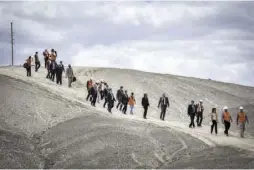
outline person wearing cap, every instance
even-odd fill
[[[116,97],[118,101],[118,103],[116,107],[118,110],[119,105],[120,106],[120,110],[122,110],[122,106],[123,106],[122,102],[122,98],[124,94],[123,87],[124,86],[120,86],[120,89],[118,90],[117,91]]]
[[[65,72],[65,69],[63,64],[61,60],[60,63],[57,65],[56,70],[56,83],[62,85],[62,73]]]
[[[143,118],[146,119],[148,118],[146,118],[147,114],[148,108],[150,104],[149,105],[149,100],[147,94],[148,93],[145,93],[143,98],[142,99],[141,105],[143,106],[144,110]]]
[[[163,93],[159,100],[158,107],[159,109],[161,106],[161,110],[160,119],[164,121],[166,113],[166,109],[170,106],[168,97],[166,97],[165,93]]]
[[[189,127],[192,128],[192,127],[195,128],[195,124],[194,121],[196,113],[196,107],[193,100],[192,99],[191,104],[189,104],[187,112],[189,117],[190,117],[190,122]]]
[[[71,87],[71,84],[73,80],[74,75],[73,70],[70,64],[69,64],[67,69],[66,70],[66,76],[68,79],[68,87]]]
[[[37,72],[40,67],[40,61],[38,56],[38,52],[36,52],[34,56],[35,62],[35,72]]]
[[[217,134],[217,127],[218,119],[218,115],[216,111],[216,108],[214,108],[212,109],[211,118],[211,123],[212,121],[211,128],[211,135],[213,133],[213,129],[215,129],[216,136]]]
[[[112,92],[112,88],[109,88],[109,92],[107,96],[108,108],[108,112],[111,113],[112,113],[112,109],[114,106],[114,102],[116,101],[114,96]]]
[[[237,119],[236,123],[237,121],[237,126],[239,125],[240,131],[240,135],[243,139],[244,137],[245,126],[246,122],[249,124],[248,118],[246,114],[243,110],[243,109],[242,105],[239,109],[240,111],[237,115]]]
[[[196,120],[197,124],[197,126],[201,127],[202,126],[201,123],[202,125],[203,115],[204,107],[203,106],[203,102],[201,99],[198,104],[196,106],[196,111],[197,115],[195,116],[197,116]]]
[[[128,105],[128,98],[129,100],[128,92],[126,89],[125,91],[122,98],[123,109],[122,110],[123,113],[126,114]]]
[[[228,136],[228,132],[230,128],[232,120],[231,115],[228,111],[228,107],[226,105],[223,110],[224,110],[223,114],[222,115],[222,123],[224,124],[225,128],[224,134],[227,136]]]

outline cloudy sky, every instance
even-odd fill
[[[46,48],[53,48],[57,50],[59,60],[63,60],[65,64],[108,67],[130,68],[153,72],[157,72],[212,79],[234,83],[254,86],[254,33],[254,2],[212,2],[156,1],[134,1],[120,2],[115,1],[93,2],[89,1],[63,2],[56,1],[40,2],[28,1],[30,2],[0,2],[0,48],[1,56],[0,65],[11,64],[10,33],[10,24],[11,20],[14,26],[15,64],[23,64],[25,57],[31,55],[36,51],[42,52]]]

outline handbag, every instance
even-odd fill
[[[72,83],[73,82],[77,81],[76,80],[76,77],[73,77]]]

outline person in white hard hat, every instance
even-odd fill
[[[222,123],[224,124],[225,128],[224,134],[228,136],[228,132],[230,128],[232,120],[230,113],[228,112],[228,108],[226,105],[223,110],[224,110],[223,114],[222,115]]]
[[[243,109],[242,105],[239,109],[240,111],[237,115],[237,125],[239,125],[240,131],[240,135],[243,139],[244,137],[245,126],[246,122],[249,124],[248,118],[246,114],[243,110]]]
[[[196,117],[197,126],[201,127],[202,126],[201,123],[202,125],[203,115],[204,107],[203,106],[203,102],[201,99],[197,105],[196,104],[197,112],[197,119]]]

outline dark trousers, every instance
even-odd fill
[[[212,120],[211,131],[211,135],[213,133],[213,129],[215,129],[215,133],[217,134],[217,121],[216,120]]]
[[[45,65],[44,63],[46,69],[47,67],[47,60],[43,60],[45,61]]]
[[[51,77],[50,78],[53,82],[55,78],[55,73],[56,75],[55,70],[51,70]]]
[[[106,97],[103,105],[104,109],[105,107],[108,102],[107,103],[107,99]]]
[[[224,123],[225,129],[224,133],[228,136],[228,132],[230,128],[231,124],[229,121],[225,121],[224,119]]]
[[[93,106],[95,106],[97,97],[97,94],[93,94],[95,95],[92,95],[92,99],[91,104]]]
[[[197,114],[196,123],[197,121],[197,126],[201,126],[203,118],[203,113],[202,112],[198,112]]]
[[[189,127],[195,127],[194,118],[195,120],[195,113],[193,113],[189,115],[190,117],[190,122]]]
[[[35,62],[35,72],[37,72],[40,67],[41,66],[39,61],[37,62]]]
[[[27,77],[31,77],[31,66],[29,66],[26,68],[27,72]]]
[[[88,90],[88,94],[86,98],[86,100],[87,102],[89,98],[89,101],[92,101],[92,95],[90,91],[91,90]]]
[[[127,111],[128,102],[127,104],[123,104],[123,108],[122,111],[125,115]]]
[[[46,77],[46,78],[50,78],[51,77],[51,73],[49,69]]]
[[[114,106],[110,103],[108,103],[108,112],[112,113],[112,111],[111,111],[113,107]]]
[[[56,75],[56,83],[62,85],[62,72],[58,73]]]
[[[146,106],[145,105],[144,110],[143,118],[146,118],[148,109],[148,106]],[[165,115],[164,114],[164,116],[165,116]]]
[[[118,103],[116,107],[118,110],[119,105],[120,106],[120,110],[122,110],[122,105],[123,107],[122,102],[118,101]]]
[[[165,105],[166,106],[162,105],[161,107],[161,111],[160,118],[162,120],[164,120],[166,112],[166,110],[167,106]]]
[[[105,99],[104,98],[104,92],[101,90],[100,92],[101,100]]]

